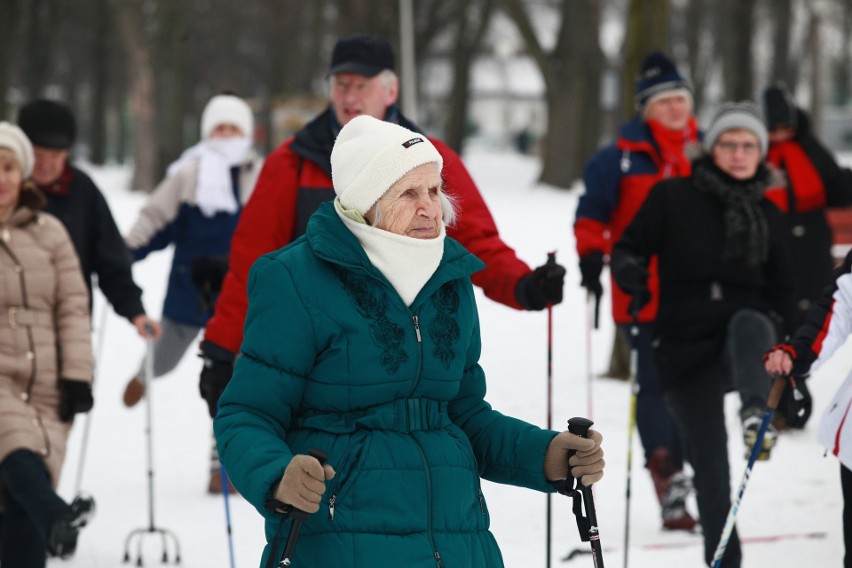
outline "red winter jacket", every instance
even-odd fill
[[[259,256],[285,246],[304,232],[309,217],[322,202],[330,200],[335,197],[330,174],[330,155],[334,140],[331,125],[330,111],[326,110],[292,138],[287,140],[267,157],[251,197],[242,213],[231,243],[229,270],[216,304],[214,314],[207,324],[204,340],[234,353],[239,352],[247,306],[247,280],[250,267]],[[457,198],[460,213],[456,225],[446,231],[486,264],[486,269],[472,275],[473,284],[482,287],[488,297],[513,308],[522,309],[515,296],[515,287],[519,279],[532,271],[500,237],[493,219],[481,195],[458,155],[443,142],[429,137],[444,160],[442,175],[445,191]],[[418,129],[400,116],[400,124],[414,130]]]

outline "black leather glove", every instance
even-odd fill
[[[539,267],[519,280],[515,289],[516,300],[525,310],[542,310],[548,305],[559,304],[563,299],[563,288],[566,269],[553,260]]]
[[[89,412],[93,406],[93,398],[91,384],[86,382],[71,380],[60,379],[59,383],[60,395],[60,399],[58,412],[60,420],[67,423],[72,421],[75,414]]]
[[[581,286],[594,294],[597,300],[603,295],[603,289],[600,278],[604,264],[604,256],[602,252],[592,252],[580,258],[579,262],[579,266],[581,274]]]
[[[629,310],[630,314],[635,317],[639,312],[651,299],[651,295],[648,289],[648,279],[649,275],[646,261],[638,257],[627,255],[622,255],[613,259],[611,266],[613,277],[617,285],[625,292],[632,296],[632,301]]]
[[[210,416],[214,418],[218,409],[218,401],[231,378],[233,371],[235,355],[231,352],[207,340],[201,342],[201,351],[200,356],[203,360],[204,365],[199,380],[199,389],[200,395],[207,403]]]

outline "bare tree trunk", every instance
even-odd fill
[[[669,52],[669,0],[630,0],[629,4],[625,39],[624,44],[624,65],[622,79],[622,116],[624,120],[634,115],[636,111],[634,96],[634,89],[635,81],[643,59],[651,52],[658,51]],[[691,31],[697,34],[700,27]]]
[[[465,11],[459,19],[455,44],[452,54],[454,75],[449,100],[449,116],[445,129],[445,142],[460,155],[467,130],[468,105],[470,89],[470,72],[473,60],[480,46],[491,19],[493,4],[491,0],[470,3]]]
[[[93,85],[90,110],[91,121],[90,140],[90,154],[89,158],[93,164],[102,164],[106,161],[107,109],[107,94],[109,87],[108,77],[109,55],[109,47],[108,35],[111,27],[108,23],[109,12],[106,0],[95,0],[94,21],[95,31],[94,40],[92,44],[91,59],[93,74]]]
[[[820,30],[821,16],[816,10],[812,10],[808,33],[808,39],[807,43],[809,55],[811,71],[810,83],[811,93],[810,109],[809,110],[811,118],[811,129],[815,137],[819,137],[822,123],[822,110],[823,98],[821,61],[822,57],[822,43]]]
[[[712,47],[708,48],[707,44],[712,42],[712,27],[708,28],[704,23],[713,20],[712,10],[717,6],[713,0],[694,0],[687,3],[685,8],[684,23],[681,33],[687,49],[687,62],[693,89],[694,107],[698,109],[702,108],[704,103],[704,95],[710,73],[714,63],[714,55]]]
[[[601,112],[599,101],[600,73],[602,58],[597,38],[601,4],[596,0],[564,0],[559,4],[560,27],[558,31],[556,44],[550,53],[544,50],[521,0],[505,0],[506,10],[518,29],[541,72],[545,83],[548,116],[546,133],[544,139],[540,182],[568,189],[582,174],[583,162],[597,147],[599,136],[583,129],[583,123],[590,120],[591,128],[599,128]],[[586,67],[586,63],[579,60],[586,56],[598,64]],[[589,33],[579,33],[579,29]]]
[[[25,67],[26,71],[23,82],[27,89],[30,98],[41,96],[47,83],[50,72],[54,45],[59,34],[58,29],[61,25],[59,0],[31,0],[26,3],[29,13],[29,24],[27,32],[27,58],[29,65]]]
[[[753,54],[752,45],[753,41],[756,0],[723,0],[720,5],[725,16],[722,22],[725,32],[720,34],[721,40],[723,67],[723,78],[725,98],[732,100],[751,99],[754,95],[753,72]]]
[[[133,123],[133,141],[134,171],[131,183],[131,189],[149,191],[155,186],[157,180],[156,169],[155,96],[155,78],[151,62],[151,52],[142,29],[140,3],[127,0],[111,0],[111,5],[115,11],[117,27],[131,68],[129,89],[130,111]]]
[[[769,79],[770,83],[781,82],[789,86],[791,78],[790,67],[790,51],[792,20],[792,0],[769,0],[768,4],[771,10],[773,25],[771,57],[771,71]]]
[[[161,2],[158,14],[158,22],[161,31],[156,42],[157,58],[157,79],[153,86],[156,93],[156,139],[155,178],[159,179],[164,176],[167,165],[179,156],[184,146],[185,140],[183,124],[184,112],[184,84],[186,71],[184,64],[184,39],[186,35],[183,4],[179,2]]]
[[[7,0],[2,18],[0,18],[0,119],[9,119],[9,106],[5,95],[10,85],[11,71],[11,65],[16,52],[20,54],[20,50],[15,48],[19,40],[15,32],[20,24],[22,14],[21,9],[21,0]]]
[[[850,67],[852,67],[852,49],[849,48],[852,43],[852,1],[848,0],[843,0],[837,8],[840,12],[841,28],[841,52],[837,61],[833,67],[834,71],[835,91],[834,101],[836,105],[844,106],[848,104],[852,95],[850,92],[850,79]]]

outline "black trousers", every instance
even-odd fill
[[[0,465],[0,480],[3,484],[5,509],[0,530],[0,566],[42,568],[46,565],[48,532],[53,521],[59,513],[69,507],[53,490],[45,463],[39,456],[28,450],[17,450],[6,457]]]
[[[843,526],[845,550],[844,568],[852,568],[852,470],[841,464],[840,468],[842,493],[844,498],[843,517]]]
[[[724,351],[715,360],[696,366],[689,376],[679,378],[663,395],[672,413],[683,441],[687,460],[694,469],[694,484],[704,539],[704,561],[710,565],[721,536],[731,503],[731,484],[724,410],[725,393],[733,389],[738,391],[744,407],[756,405],[765,407],[771,382],[764,370],[762,356],[775,342],[775,326],[767,316],[754,310],[741,310],[732,317],[727,326]],[[740,568],[742,554],[736,527],[730,537],[722,564],[723,568]]]

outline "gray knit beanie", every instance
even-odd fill
[[[765,157],[768,149],[768,134],[760,107],[752,101],[740,101],[738,102],[727,102],[721,105],[711,122],[703,138],[703,144],[706,151],[711,152],[719,136],[725,131],[739,129],[745,129],[755,134],[759,140],[761,151],[761,157]]]

